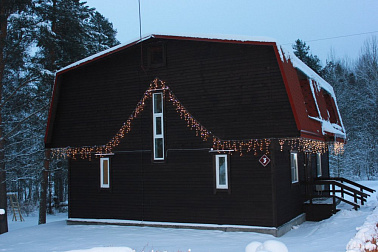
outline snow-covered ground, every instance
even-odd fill
[[[0,235],[0,251],[70,251],[74,250],[92,252],[96,251],[121,252],[130,252],[130,248],[138,252],[161,252],[165,251],[170,252],[230,252],[245,251],[246,246],[254,241],[263,243],[269,240],[278,241],[285,244],[289,252],[333,252],[346,251],[346,246],[351,240],[356,238],[357,229],[367,222],[372,223],[378,216],[374,210],[377,205],[376,192],[368,200],[367,204],[357,211],[346,205],[339,205],[343,209],[329,219],[319,222],[307,222],[295,227],[282,237],[277,238],[270,235],[247,232],[228,232],[209,230],[180,229],[147,227],[134,227],[106,225],[66,225],[67,214],[48,215],[46,224],[37,226],[38,215],[25,217],[25,222],[13,222],[9,215],[9,232],[4,234]],[[378,190],[378,181],[365,181],[365,185]]]

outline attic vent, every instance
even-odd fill
[[[151,44],[148,48],[148,66],[153,68],[165,66],[166,64],[165,46],[164,45],[163,43],[154,43],[156,44]]]
[[[318,111],[316,106],[313,94],[311,90],[310,83],[308,79],[301,79],[300,82],[301,90],[303,95],[306,108],[307,111],[309,116],[314,117],[319,117]]]

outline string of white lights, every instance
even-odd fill
[[[144,110],[146,101],[152,97],[152,93],[158,91],[163,91],[169,102],[171,102],[181,119],[185,120],[187,127],[196,132],[196,136],[201,138],[204,141],[212,140],[213,144],[212,149],[214,151],[223,152],[232,150],[242,156],[247,153],[251,152],[255,155],[259,153],[269,154],[269,146],[273,140],[278,140],[282,152],[285,144],[289,146],[291,150],[316,153],[324,153],[328,151],[328,143],[323,141],[303,138],[270,138],[258,139],[236,140],[223,140],[215,135],[194,118],[178,99],[171,90],[164,82],[156,78],[150,83],[150,87],[146,91],[134,110],[126,121],[111,140],[104,145],[98,146],[69,147],[52,149],[52,157],[76,158],[79,156],[83,159],[91,159],[93,155],[98,156],[109,154],[120,144],[122,139],[131,131],[133,120],[137,118]],[[344,144],[335,142],[334,145],[334,154],[343,154]]]

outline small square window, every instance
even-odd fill
[[[100,184],[101,188],[110,188],[110,162],[109,158],[100,158]]]
[[[290,153],[291,165],[291,179],[292,183],[297,183],[299,181],[298,176],[298,153],[294,152],[292,152]]]
[[[165,47],[163,43],[156,43],[158,44],[153,44],[148,47],[148,66],[153,68],[165,66],[166,64]]]
[[[228,155],[226,154],[223,154],[219,155],[215,155],[215,160],[216,178],[216,189],[228,189]]]

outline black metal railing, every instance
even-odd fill
[[[327,197],[332,198],[334,211],[336,211],[337,199],[353,206],[356,210],[367,201],[367,199],[370,195],[363,190],[371,193],[375,193],[375,190],[352,181],[344,178],[336,177],[332,178],[316,178],[313,182],[314,185],[323,185],[325,188],[327,185],[327,189],[323,189],[322,190],[322,197]],[[353,202],[349,200],[345,199],[345,195],[349,195],[349,196],[353,197]],[[310,204],[312,201],[316,196],[312,194],[310,196]],[[361,201],[359,206],[358,201]]]

